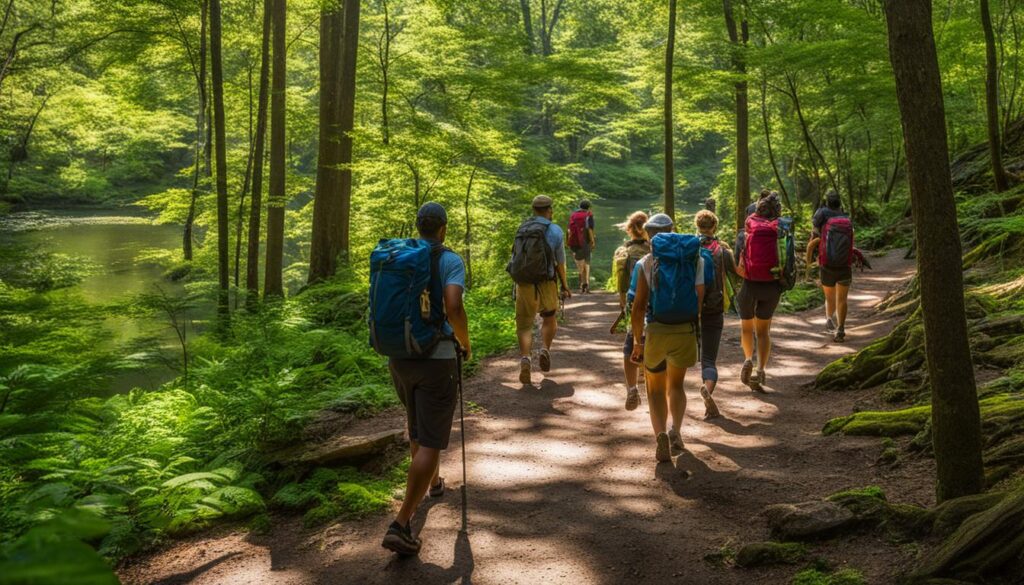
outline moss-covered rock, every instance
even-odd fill
[[[799,543],[782,543],[769,541],[763,542],[750,543],[743,546],[736,555],[735,562],[737,566],[745,568],[784,564],[795,564],[804,560],[808,552],[806,547]]]
[[[852,512],[839,504],[827,501],[812,501],[796,504],[778,504],[766,507],[763,513],[767,518],[769,527],[774,535],[782,540],[810,540],[829,537],[856,524],[858,520]]]
[[[875,485],[868,487],[843,491],[829,496],[826,500],[839,504],[854,514],[857,519],[862,522],[877,522],[884,519],[888,510],[888,503],[883,490]]]
[[[830,420],[823,429],[823,434],[828,435],[839,433],[857,436],[868,436],[891,437],[913,435],[921,431],[931,415],[930,405],[892,411],[867,411]]]

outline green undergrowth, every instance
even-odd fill
[[[291,484],[284,471],[262,464],[261,451],[299,440],[306,422],[323,409],[365,417],[398,404],[384,360],[369,348],[365,326],[366,286],[340,279],[313,287],[276,306],[266,305],[256,312],[235,311],[229,328],[188,335],[186,355],[178,349],[157,351],[139,341],[117,342],[101,325],[111,314],[157,313],[164,300],[132,298],[107,307],[86,304],[67,284],[75,279],[35,279],[31,273],[16,285],[0,281],[0,574],[14,574],[31,566],[46,567],[54,547],[68,554],[90,557],[77,565],[103,567],[161,541],[202,530],[220,521],[248,522],[255,531],[268,529],[267,508],[296,509],[312,524],[376,513],[387,508],[404,476],[404,464],[375,475],[350,469],[316,471],[309,479]],[[487,354],[503,350],[515,343],[511,302],[482,291],[468,294],[476,364]],[[110,395],[110,381],[119,373],[158,365],[175,369],[178,376],[158,388]],[[56,561],[48,575],[57,579],[63,565]],[[298,508],[289,494],[311,498]],[[200,292],[193,301],[210,304],[213,299]]]
[[[791,585],[866,585],[866,581],[861,572],[854,569],[843,569],[835,572],[831,572],[826,569],[814,568],[808,568],[796,574],[791,581]]]
[[[798,284],[792,289],[783,293],[779,307],[779,313],[796,313],[820,307],[824,304],[824,295],[820,286],[812,282],[804,282]]]

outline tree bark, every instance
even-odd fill
[[[240,262],[243,238],[243,227],[245,216],[245,201],[251,185],[252,175],[255,159],[255,150],[254,137],[255,133],[254,122],[255,113],[253,83],[253,65],[249,60],[248,71],[248,142],[249,146],[243,185],[239,199],[238,211],[236,217],[235,244],[233,274],[233,284],[236,290],[235,305],[236,310],[238,305],[238,292],[240,285]],[[247,60],[251,59],[247,55]]]
[[[474,180],[478,170],[478,166],[474,163],[468,182],[464,203],[465,225],[465,232],[463,242],[465,247],[464,252],[464,256],[466,268],[466,288],[471,290],[473,280],[471,247],[472,241],[470,203]]]
[[[283,259],[285,207],[286,117],[286,24],[287,0],[273,0],[272,23],[273,64],[271,102],[271,125],[270,168],[267,225],[267,244],[264,281],[264,297],[283,297]]]
[[[986,103],[988,138],[991,162],[996,192],[1003,192],[1009,188],[1009,182],[1001,157],[999,106],[999,75],[996,51],[995,41],[988,0],[980,0],[980,13],[986,44]]]
[[[219,290],[218,299],[218,314],[223,320],[229,316],[229,213],[228,208],[225,117],[224,102],[222,48],[221,0],[210,0],[210,45],[214,109],[217,205],[218,261]]]
[[[535,45],[530,4],[530,0],[520,0],[521,13],[523,21],[524,29],[527,39],[526,54],[531,55],[535,52],[534,44]]]
[[[980,492],[984,486],[981,450],[980,415],[967,329],[963,291],[962,252],[951,180],[941,78],[932,29],[932,0],[885,0],[890,59],[895,73],[897,94],[903,128],[913,217],[916,225],[916,243],[928,371],[932,386],[932,431],[937,470],[937,496],[940,501]]]
[[[201,0],[200,5],[201,16],[200,39],[197,74],[196,78],[199,104],[196,120],[196,132],[195,165],[188,212],[183,229],[183,256],[185,261],[191,261],[193,257],[194,223],[199,190],[200,172],[203,154],[206,150],[206,130],[207,94],[206,89],[207,53],[208,0]]]
[[[353,138],[356,94],[357,58],[359,36],[360,0],[345,0],[344,21],[344,33],[342,55],[341,85],[340,89],[341,159],[340,195],[341,199],[339,246],[335,259],[347,264],[350,247],[350,231],[351,199],[353,179],[352,169],[353,155]]]
[[[259,89],[255,143],[253,159],[254,160],[251,203],[248,229],[246,286],[247,290],[247,304],[250,308],[254,307],[259,296],[259,262],[261,233],[263,178],[265,149],[265,140],[268,114],[270,63],[270,48],[272,25],[272,8],[273,0],[263,0],[263,25]]]
[[[665,61],[664,119],[664,212],[675,220],[674,192],[673,137],[673,74],[674,52],[676,34],[677,0],[669,0],[668,40],[666,48]]]
[[[735,72],[741,79],[735,83],[736,150],[736,229],[742,229],[746,218],[745,210],[750,201],[749,124],[748,87],[745,62],[742,51],[749,38],[749,30],[746,18],[742,19],[741,30],[738,31],[731,0],[722,0],[727,29],[730,41],[733,46],[732,63]]]

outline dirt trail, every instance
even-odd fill
[[[184,541],[120,571],[126,583],[276,583],[524,583],[787,583],[799,567],[745,570],[716,566],[703,559],[721,548],[769,538],[760,512],[767,504],[817,499],[846,488],[881,485],[893,501],[931,505],[930,460],[913,460],[894,468],[873,465],[881,451],[880,440],[820,436],[823,423],[860,405],[874,405],[873,392],[818,393],[806,387],[822,366],[886,333],[894,323],[873,314],[872,307],[913,272],[913,265],[897,253],[874,260],[875,270],[857,278],[852,295],[847,344],[833,344],[823,333],[823,310],[779,317],[774,327],[775,353],[768,371],[768,395],[756,395],[738,383],[739,364],[738,320],[728,320],[720,361],[721,384],[715,395],[726,418],[704,423],[697,368],[690,369],[688,417],[682,429],[688,452],[671,464],[656,464],[646,402],[634,413],[623,410],[624,390],[621,378],[621,336],[606,333],[619,308],[611,295],[595,294],[571,300],[553,352],[553,371],[545,378],[535,371],[533,388],[518,384],[515,355],[489,360],[480,374],[467,382],[467,398],[485,409],[468,420],[470,528],[460,535],[458,429],[442,465],[451,489],[442,500],[427,500],[413,524],[422,528],[424,547],[419,559],[399,560],[378,546],[391,516],[338,524],[317,531],[304,530],[298,518],[281,518],[268,536],[250,536],[240,531],[211,534]],[[911,562],[914,555],[876,536],[864,535],[814,545],[813,551],[838,567],[856,567],[873,583],[889,583],[893,574]]]

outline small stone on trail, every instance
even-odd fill
[[[762,512],[767,518],[772,533],[783,539],[804,540],[825,537],[856,522],[856,518],[852,512],[840,505],[829,501],[814,501],[797,504],[778,504],[769,506]]]

